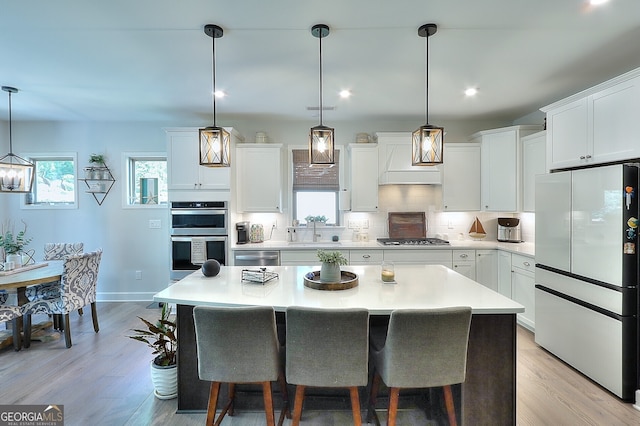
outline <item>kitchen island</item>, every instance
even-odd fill
[[[243,267],[223,267],[217,277],[206,277],[198,270],[154,296],[156,302],[176,303],[177,307],[179,349],[178,356],[178,411],[206,410],[209,384],[198,379],[192,311],[194,306],[202,305],[217,306],[245,306],[250,305],[273,306],[277,312],[284,312],[288,306],[301,306],[323,308],[367,308],[372,317],[389,315],[394,309],[411,308],[435,308],[451,306],[471,306],[473,315],[471,324],[466,382],[460,387],[461,412],[463,424],[515,424],[516,314],[524,311],[523,306],[445,267],[438,265],[396,265],[396,284],[384,284],[380,278],[380,266],[346,266],[341,269],[358,274],[359,285],[351,289],[336,291],[322,291],[305,287],[303,278],[306,273],[318,270],[317,266],[284,266],[268,268],[278,274],[278,278],[262,284],[241,281]]]

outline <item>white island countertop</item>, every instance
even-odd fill
[[[332,291],[315,290],[304,286],[304,277],[306,273],[319,270],[319,266],[285,266],[269,267],[268,271],[276,272],[280,277],[264,284],[242,282],[242,269],[257,269],[237,266],[224,266],[216,277],[206,277],[198,270],[154,296],[154,301],[190,305],[244,306],[251,305],[272,306],[278,311],[285,311],[288,306],[299,306],[325,308],[367,308],[372,315],[388,315],[395,309],[413,308],[418,309],[457,306],[471,306],[474,314],[512,314],[524,312],[523,306],[446,267],[438,265],[395,265],[396,284],[384,284],[380,278],[380,266],[343,266],[342,270],[358,274],[359,285],[351,289]]]

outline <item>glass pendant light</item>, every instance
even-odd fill
[[[230,167],[230,133],[223,128],[216,126],[216,92],[215,51],[215,39],[223,37],[223,31],[221,27],[213,24],[206,24],[204,30],[205,34],[212,38],[212,81],[213,91],[212,95],[213,113],[213,126],[199,129],[199,164],[204,166],[217,167]]]
[[[428,60],[429,56],[428,43],[429,36],[435,34],[437,30],[437,24],[425,24],[418,28],[418,35],[425,38],[425,60],[426,64],[425,69],[425,106],[426,124],[413,132],[412,137],[412,165],[417,166],[427,166],[441,164],[443,163],[444,127],[430,125],[428,118]]]
[[[320,102],[319,106],[320,124],[310,129],[309,144],[309,162],[310,166],[328,166],[330,167],[335,165],[334,156],[334,129],[323,125],[322,121],[323,115],[322,88],[323,90],[322,71],[322,38],[328,36],[330,31],[328,26],[324,24],[317,24],[312,27],[311,32],[313,36],[319,39],[319,60]]]
[[[0,192],[26,193],[30,193],[32,189],[34,174],[34,164],[14,154],[12,147],[12,126],[11,93],[18,93],[18,89],[6,86],[2,86],[2,90],[9,93],[9,153],[0,159]]]

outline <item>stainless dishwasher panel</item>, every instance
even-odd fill
[[[280,266],[280,251],[248,250],[238,250],[234,252],[234,265],[239,266]]]

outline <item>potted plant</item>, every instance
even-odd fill
[[[144,343],[153,349],[152,355],[156,355],[151,364],[151,377],[154,388],[154,395],[160,399],[169,399],[177,397],[177,360],[176,355],[177,349],[176,324],[175,320],[170,320],[170,310],[168,304],[163,304],[160,319],[153,323],[140,317],[137,317],[146,325],[147,329],[131,329],[137,334],[127,337]]]
[[[89,162],[92,166],[85,168],[87,175],[87,179],[104,179],[103,173],[103,169],[105,168],[105,156],[102,154],[91,154],[89,158]]]
[[[0,244],[6,257],[6,262],[14,262],[16,268],[22,266],[22,259],[21,254],[26,246],[31,242],[32,238],[28,238],[25,236],[27,228],[26,222],[22,221],[24,228],[16,234],[10,222],[7,222],[6,226],[3,226],[2,234],[0,236]]]
[[[341,281],[341,273],[340,266],[348,263],[347,259],[338,251],[332,251],[330,252],[322,250],[317,250],[317,256],[322,263],[320,273],[320,281],[325,282],[337,283]]]
[[[309,223],[314,223],[317,225],[325,225],[328,220],[327,216],[322,215],[316,216],[310,215],[306,217],[305,218],[306,222]]]

